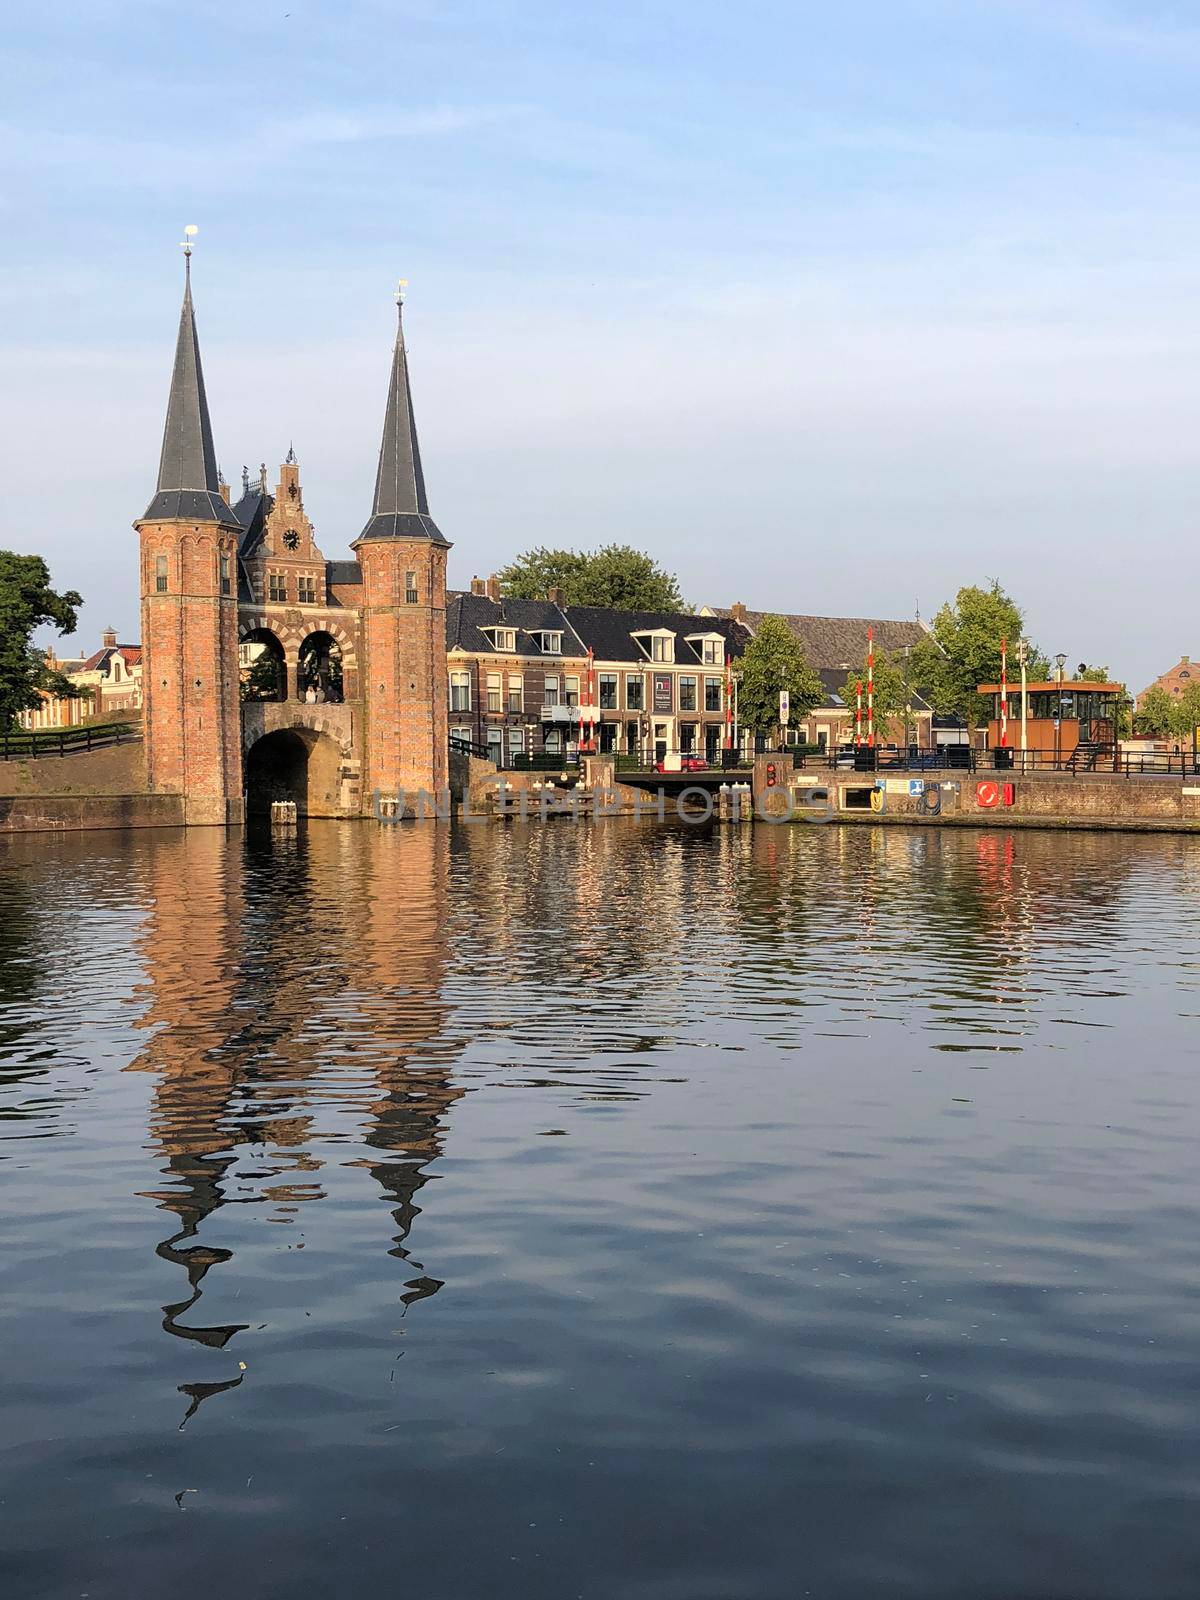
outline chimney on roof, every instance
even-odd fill
[[[1190,656],[1184,654],[1181,659],[1181,664],[1185,666],[1190,666]]]
[[[501,582],[498,575],[492,575],[486,581],[486,593],[488,598],[494,601],[498,601],[502,598],[501,587]]]
[[[486,594],[486,586],[484,580],[475,575],[471,580],[470,591],[472,595],[481,597]]]
[[[730,617],[736,622],[745,625],[747,620],[747,608],[743,602],[735,602],[730,609]]]
[[[549,586],[546,592],[546,600],[551,604],[561,607],[565,605],[565,593],[561,586]]]
[[[117,631],[110,626],[104,629],[102,635],[102,646],[105,648],[115,648],[117,644]]]

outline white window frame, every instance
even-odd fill
[[[471,697],[471,675],[469,670],[460,670],[456,669],[449,672],[450,708],[451,712],[468,712],[472,710]],[[465,691],[465,703],[455,704],[455,690]]]

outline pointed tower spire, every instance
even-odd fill
[[[360,536],[360,540],[422,539],[445,547],[449,544],[429,515],[413,409],[402,318],[404,279],[396,295],[398,321],[372,513]]]
[[[190,281],[190,259],[195,228],[192,224],[185,231],[185,285],[156,491],[143,519],[158,521],[176,519],[229,524],[233,518],[219,490],[219,480],[203,378]]]

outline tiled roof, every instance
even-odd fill
[[[562,633],[562,656],[584,657],[586,649],[561,608],[548,600],[494,599],[469,593],[458,593],[447,605],[446,622],[447,649],[479,653],[494,652],[493,641],[480,629],[498,625],[513,628],[516,632],[516,655],[537,658],[544,655],[530,636],[537,632],[546,631]]]
[[[221,495],[191,295],[189,263],[182,306],[156,491],[142,519],[148,521],[180,518],[232,526],[232,513]]]
[[[843,672],[865,660],[868,628],[874,627],[876,649],[890,654],[902,651],[906,645],[912,646],[929,636],[926,627],[921,621],[777,613],[759,610],[749,611],[745,614],[748,626],[755,632],[768,616],[778,615],[800,641],[811,664],[817,668],[840,668]],[[714,607],[714,616],[729,617],[732,611],[727,607]]]
[[[750,635],[747,629],[727,616],[628,611],[605,607],[567,606],[565,612],[586,648],[590,646],[596,658],[603,660],[626,660],[641,663],[647,661],[647,653],[634,639],[634,633],[656,630],[673,633],[675,640],[675,664],[701,664],[700,650],[687,642],[687,636],[702,633],[719,634],[726,640],[731,657],[740,656]]]
[[[73,669],[82,672],[93,672],[98,671],[107,677],[110,659],[115,654],[119,654],[127,666],[131,667],[142,664],[142,649],[140,645],[118,645],[114,647],[102,647]]]
[[[436,545],[449,546],[429,513],[413,409],[402,318],[398,322],[371,517],[359,537],[365,540],[398,539],[426,539]]]
[[[517,630],[517,654],[536,658],[542,654],[529,635],[542,630],[563,632],[563,655],[585,657],[590,646],[596,660],[646,663],[648,655],[635,640],[634,634],[650,630],[667,630],[675,636],[675,665],[703,664],[699,649],[688,642],[687,635],[717,634],[728,642],[730,656],[739,656],[750,634],[742,625],[728,618],[672,613],[627,611],[608,607],[559,606],[546,600],[491,599],[468,593],[458,595],[447,607],[447,649],[486,654],[494,649],[484,627],[504,624]]]
[[[326,578],[329,585],[362,585],[362,568],[356,559],[344,559],[326,562]]]
[[[273,497],[257,487],[245,491],[233,508],[234,515],[243,532],[239,541],[239,557],[246,558],[253,554],[263,534],[266,517],[273,508]]]

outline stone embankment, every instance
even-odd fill
[[[875,825],[967,826],[1004,828],[1044,827],[1102,830],[1200,832],[1200,777],[1051,772],[1033,774],[973,773],[955,770],[891,774],[794,770],[780,757],[760,756],[755,761],[753,789],[757,817],[811,823],[834,821]]]

